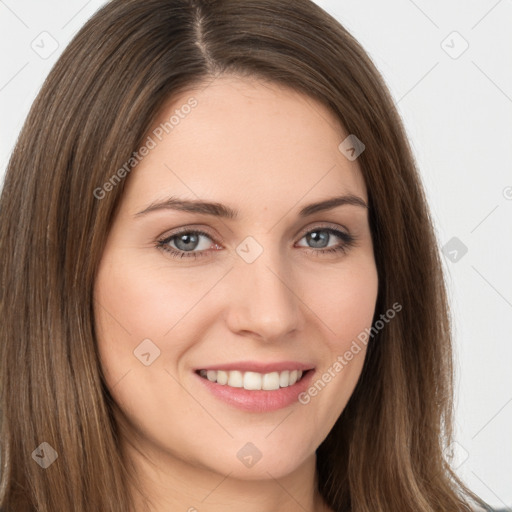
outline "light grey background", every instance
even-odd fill
[[[317,0],[318,4],[339,20],[363,45],[385,78],[405,123],[426,187],[444,259],[453,310],[457,363],[457,443],[454,448],[456,470],[471,488],[496,508],[512,507],[512,107],[512,0],[454,1],[450,2],[418,0],[363,1]],[[22,123],[44,79],[66,45],[87,19],[105,2],[101,0],[36,1],[32,0],[0,0],[0,131],[0,172],[2,176]]]

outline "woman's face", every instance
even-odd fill
[[[346,137],[332,113],[314,100],[277,85],[225,76],[200,89],[179,96],[163,110],[138,155],[141,160],[132,170],[98,270],[95,291],[95,318],[101,362],[110,392],[129,420],[133,440],[154,461],[207,470],[244,479],[282,477],[310,461],[346,405],[360,375],[366,351],[363,344],[353,351],[356,336],[371,326],[377,296],[378,282],[367,209],[356,201],[329,208],[305,207],[347,194],[368,202],[366,187],[357,160],[350,160],[337,148]],[[208,202],[219,206],[190,207],[189,203]]]

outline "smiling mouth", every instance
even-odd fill
[[[249,371],[244,372],[236,370],[227,371],[219,370],[202,370],[196,371],[201,377],[210,381],[210,382],[234,388],[243,388],[247,390],[261,390],[270,391],[293,386],[303,378],[311,370],[287,370],[279,372],[261,373]]]

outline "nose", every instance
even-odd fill
[[[284,257],[277,249],[269,249],[265,248],[259,257],[250,264],[241,257],[235,261],[235,265],[229,276],[230,281],[229,306],[227,317],[228,325],[232,332],[246,336],[250,335],[264,341],[275,342],[288,336],[294,331],[302,329],[301,301],[293,275],[293,269],[285,262]]]

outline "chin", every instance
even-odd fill
[[[231,455],[225,456],[230,450],[223,451],[222,455],[218,457],[212,453],[213,458],[217,458],[217,462],[212,466],[212,460],[204,461],[205,465],[219,474],[228,475],[232,478],[243,480],[264,480],[272,478],[282,478],[296,471],[311,458],[314,464],[315,458],[315,452],[308,454],[300,454],[298,449],[294,446],[286,447],[276,447],[268,445],[259,449],[254,445],[249,442],[246,443],[237,443],[237,448],[232,457]]]

